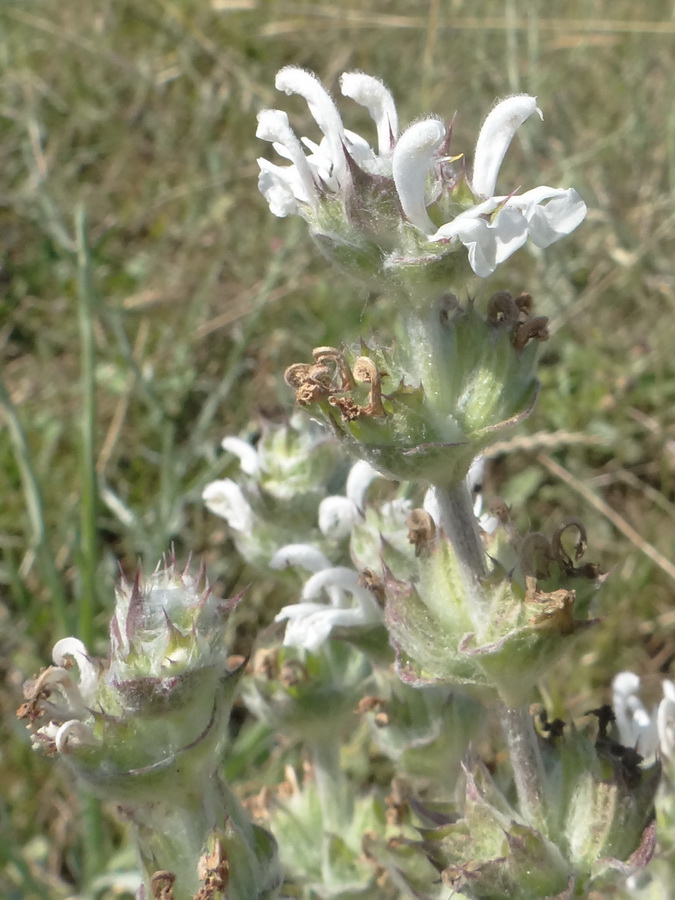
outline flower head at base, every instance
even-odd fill
[[[274,215],[302,214],[320,246],[334,261],[377,279],[430,266],[446,279],[462,265],[457,253],[463,246],[468,252],[468,263],[475,274],[484,277],[529,240],[543,249],[573,231],[584,219],[587,208],[575,190],[543,186],[518,194],[516,190],[502,196],[496,193],[499,168],[519,127],[536,112],[541,117],[535,98],[524,94],[506,98],[492,109],[479,132],[471,175],[465,172],[462,153],[450,156],[452,124],[448,129],[438,117],[413,122],[399,137],[396,108],[392,96],[380,80],[359,72],[344,73],[340,81],[342,93],[368,109],[377,129],[377,151],[361,136],[346,130],[333,100],[312,73],[288,66],[277,74],[277,89],[303,96],[323,136],[319,145],[306,138],[298,140],[282,110],[264,110],[259,114],[257,136],[272,143],[277,153],[291,163],[282,167],[261,157],[259,186]]]
[[[61,757],[100,796],[129,804],[163,796],[162,771],[171,779],[176,760],[190,761],[195,777],[217,763],[217,750],[224,740],[233,692],[240,669],[229,669],[224,639],[229,614],[240,598],[224,601],[215,595],[201,572],[180,569],[169,559],[146,579],[139,574],[132,583],[122,583],[117,592],[115,609],[110,625],[110,657],[104,661],[91,658],[81,641],[74,638],[61,639],[53,649],[54,664],[24,685],[25,702],[17,714],[26,722],[34,746]]]

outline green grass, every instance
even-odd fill
[[[627,665],[648,676],[667,671],[675,655],[672,564],[675,456],[675,116],[672,99],[675,26],[669,2],[628,2],[420,2],[219,2],[6,0],[0,8],[0,333],[3,383],[10,407],[0,426],[0,649],[3,668],[0,842],[8,897],[64,897],[89,864],[81,846],[81,808],[66,780],[50,763],[31,753],[13,716],[23,680],[46,662],[53,641],[75,625],[101,649],[117,564],[130,573],[141,556],[149,567],[173,543],[180,558],[192,551],[205,559],[224,593],[238,589],[252,577],[236,558],[221,523],[205,512],[199,499],[203,484],[226,469],[217,442],[261,415],[279,416],[291,401],[281,377],[286,364],[306,358],[309,348],[387,331],[387,303],[336,277],[313,249],[299,220],[274,220],[256,189],[255,113],[264,106],[283,105],[300,131],[313,133],[304,103],[274,93],[275,70],[289,62],[313,68],[328,85],[345,69],[361,68],[385,79],[398,99],[403,123],[432,110],[447,119],[458,109],[454,145],[471,153],[478,127],[496,97],[521,90],[538,94],[545,126],[528,125],[505,161],[504,183],[575,185],[590,206],[589,218],[579,231],[541,256],[522,251],[479,289],[529,290],[555,329],[543,356],[541,402],[523,431],[532,438],[495,457],[488,487],[509,499],[518,522],[545,531],[570,514],[584,519],[589,531],[589,554],[613,572],[599,605],[605,623],[585,638],[579,657],[562,664],[548,688],[560,707],[579,711],[605,700],[612,673]],[[121,835],[105,813],[105,852],[119,846]],[[357,107],[344,103],[345,120],[356,130],[368,127]],[[253,590],[253,607],[267,597],[265,583]],[[617,514],[589,502],[588,490]]]

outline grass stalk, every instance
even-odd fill
[[[80,336],[82,404],[81,413],[81,446],[80,479],[81,486],[79,562],[78,633],[86,646],[91,647],[93,642],[97,592],[97,571],[99,555],[97,522],[98,496],[95,449],[96,409],[96,354],[94,330],[96,299],[91,270],[91,259],[86,230],[86,214],[83,208],[78,208],[75,221],[78,288],[78,316]],[[82,833],[85,883],[89,883],[103,868],[106,853],[100,803],[92,795],[84,795],[83,801]]]
[[[0,404],[5,416],[17,466],[20,474],[25,503],[31,530],[31,543],[35,549],[41,577],[49,592],[50,605],[53,612],[53,631],[63,635],[70,633],[72,629],[62,580],[46,535],[43,494],[39,480],[33,464],[31,453],[21,421],[2,378],[0,378]]]

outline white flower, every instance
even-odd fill
[[[628,747],[635,747],[644,758],[654,756],[659,743],[659,734],[657,728],[657,706],[649,712],[639,697],[640,677],[631,672],[625,671],[616,675],[612,683],[612,705],[615,715],[621,743]]]
[[[24,692],[30,712],[28,718],[33,750],[44,747],[59,753],[68,751],[68,743],[72,739],[78,744],[95,742],[89,723],[93,720],[92,708],[95,704],[99,670],[88,654],[85,645],[73,636],[59,640],[55,645],[52,654],[54,665],[44,669],[36,679],[25,683]],[[77,667],[78,678],[74,677],[73,662]]]
[[[558,189],[541,186],[522,195],[493,197],[462,212],[449,222],[443,225],[429,238],[432,242],[459,239],[469,252],[469,262],[475,273],[481,277],[489,276],[498,265],[510,256],[530,238],[535,245],[544,248],[574,230],[584,220],[587,209],[585,204],[574,189]],[[546,205],[540,205],[547,199]]]
[[[346,152],[366,171],[387,174],[392,169],[389,161],[398,129],[398,118],[393,98],[382,82],[375,78],[358,72],[344,73],[340,80],[342,93],[368,109],[377,129],[379,155],[375,153],[368,142],[359,135],[346,129],[333,100],[314,74],[298,67],[288,66],[278,72],[275,84],[279,91],[303,96],[323,136],[319,145],[306,137],[298,139],[290,127],[286,113],[278,110],[263,110],[258,115],[257,137],[272,143],[277,153],[291,164],[280,167],[261,157],[258,161],[260,169],[259,186],[274,215],[281,217],[311,209],[317,205],[320,189],[337,194],[349,181]],[[307,155],[303,147],[310,151]]]
[[[398,114],[391,94],[380,80],[356,71],[341,75],[341,92],[369,110],[377,131],[377,152],[360,136],[346,129],[332,98],[313,74],[290,65],[278,73],[275,86],[282,91],[303,96],[323,136],[319,145],[305,137],[298,139],[290,127],[286,114],[278,110],[263,110],[258,117],[258,137],[271,142],[279,155],[291,164],[280,166],[260,158],[259,186],[275,216],[300,213],[314,223],[324,195],[343,193],[351,182],[348,156],[364,171],[393,179],[405,220],[432,244],[464,244],[472,270],[484,278],[528,240],[543,249],[575,229],[586,216],[586,207],[575,190],[543,186],[518,194],[516,189],[501,195],[495,193],[500,167],[518,128],[534,113],[542,116],[534,97],[524,94],[508,97],[493,108],[481,128],[475,148],[473,172],[467,183],[474,197],[468,204],[465,190],[454,196],[464,173],[455,174],[450,164],[462,156],[447,157],[450,133],[442,121],[434,117],[415,122],[398,137]],[[391,236],[381,248],[391,267],[407,258],[401,248],[392,252]],[[440,209],[456,208],[454,217],[439,225]]]
[[[240,487],[232,479],[221,479],[206,485],[202,493],[202,498],[210,511],[226,520],[232,529],[239,532],[249,533],[253,530],[254,518],[253,512]]]
[[[665,680],[662,685],[664,696],[658,707],[656,719],[660,751],[664,757],[671,760],[675,757],[675,683],[669,680]]]
[[[357,572],[347,567],[333,567],[320,570],[310,577],[302,591],[301,602],[284,607],[275,618],[276,622],[287,621],[283,643],[315,653],[336,627],[356,627],[377,624],[382,621],[382,613],[369,591],[359,584]],[[327,596],[328,602],[317,602],[322,595]]]
[[[344,496],[338,495],[332,495],[323,499],[319,506],[319,527],[323,535],[334,540],[340,540],[348,536],[356,523],[363,515],[365,496],[370,485],[374,479],[382,477],[380,473],[364,460],[359,460],[351,467],[346,483]]]
[[[493,196],[500,167],[507,150],[518,128],[535,112],[541,116],[534,97],[518,95],[500,102],[489,114],[479,134],[474,157],[474,168],[471,182],[476,204],[458,213],[454,218],[437,228],[433,224],[426,210],[425,184],[429,174],[433,175],[440,160],[435,158],[444,143],[440,128],[432,126],[435,120],[415,123],[403,134],[394,151],[393,166],[394,177],[403,208],[410,221],[433,242],[452,242],[458,240],[468,249],[470,266],[478,276],[485,278],[529,239],[542,249],[574,230],[586,216],[586,206],[575,190],[541,186],[521,194]],[[425,160],[427,172],[422,172]]]

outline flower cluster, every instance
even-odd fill
[[[227,522],[239,553],[252,565],[265,569],[274,553],[281,545],[295,539],[307,539],[307,522],[315,521],[317,510],[325,499],[330,484],[341,481],[345,465],[337,447],[322,428],[306,421],[305,416],[295,415],[286,423],[276,424],[265,422],[256,441],[234,436],[224,438],[221,445],[225,451],[238,459],[240,471],[239,478],[221,478],[206,484],[201,497],[210,511]],[[340,539],[338,532],[327,528],[324,534],[328,542]],[[325,507],[324,522],[331,516],[329,509]]]
[[[318,144],[306,137],[297,138],[284,111],[273,109],[259,112],[257,137],[270,142],[288,165],[279,165],[261,157],[259,186],[274,215],[302,214],[320,245],[338,261],[355,263],[362,269],[392,270],[422,259],[425,263],[454,253],[462,244],[466,249],[471,270],[483,278],[529,240],[543,249],[574,230],[586,216],[586,206],[575,190],[540,186],[519,194],[515,188],[504,194],[496,193],[500,166],[518,128],[535,113],[541,116],[534,97],[524,94],[505,98],[490,111],[478,135],[471,174],[466,171],[463,153],[451,155],[452,128],[435,117],[418,120],[399,133],[398,113],[390,92],[379,79],[359,72],[344,73],[339,81],[342,93],[367,109],[377,130],[377,147],[344,126],[335,103],[313,73],[291,66],[281,69],[275,79],[278,91],[303,96],[323,137]]]
[[[171,559],[145,579],[139,574],[132,584],[123,583],[117,591],[115,609],[110,624],[110,657],[104,661],[91,657],[83,643],[72,637],[58,641],[53,650],[53,664],[24,685],[25,701],[17,713],[27,724],[34,748],[58,757],[98,796],[114,803],[134,825],[146,879],[145,896],[160,896],[149,889],[158,877],[168,877],[175,890],[171,897],[217,896],[207,891],[214,878],[209,861],[213,853],[230,859],[231,898],[273,897],[279,878],[276,863],[276,847],[271,836],[247,821],[219,772],[234,691],[242,675],[242,660],[229,660],[225,640],[228,618],[240,597],[225,601],[215,595],[201,571],[179,570]],[[247,882],[241,891],[243,871]]]

